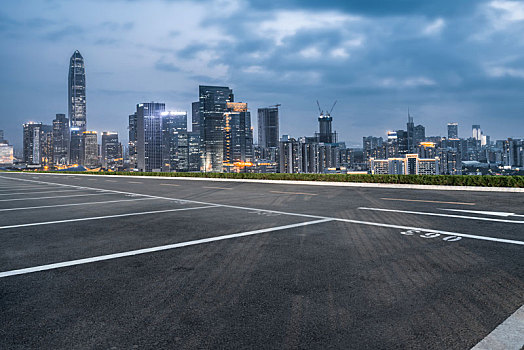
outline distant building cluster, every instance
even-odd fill
[[[295,138],[280,134],[280,104],[257,109],[258,138],[254,140],[251,116],[247,102],[235,102],[233,90],[225,86],[199,86],[198,101],[192,102],[190,131],[187,111],[167,110],[163,102],[139,102],[128,120],[129,142],[123,147],[116,132],[104,131],[100,133],[87,129],[86,100],[86,77],[84,59],[78,50],[70,58],[68,81],[68,115],[58,113],[52,123],[30,122],[23,124],[23,147],[21,159],[15,159],[13,151],[0,129],[0,167],[13,166],[20,168],[53,169],[123,170],[151,172],[246,172],[269,173],[350,173],[435,175],[436,174],[518,174],[524,166],[524,139],[511,139],[492,141],[481,129],[480,125],[473,125],[470,138],[459,138],[459,123],[447,123],[447,137],[427,136],[424,125],[416,125],[409,111],[406,129],[390,131],[384,137],[364,136],[362,147],[350,148],[338,140],[338,135],[333,129],[331,113],[336,103],[327,111],[322,110],[319,104],[318,129],[313,135]]]

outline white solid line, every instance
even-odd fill
[[[111,192],[106,192],[104,193],[83,194],[76,195],[56,196],[36,197],[25,198],[7,199],[0,199],[0,202],[9,201],[34,200],[48,199],[61,198],[68,198],[75,197],[90,196],[101,195],[105,195],[116,194]]]
[[[165,184],[163,183],[158,185],[165,186],[181,186],[177,184]]]
[[[498,326],[480,342],[470,350],[494,350],[511,349],[520,350],[524,345],[524,305],[523,305],[502,323]]]
[[[213,186],[204,186],[201,188],[211,189],[215,189],[228,190],[232,190],[232,188],[217,187]]]
[[[251,231],[231,234],[208,238],[200,239],[178,243],[136,250],[118,253],[69,261],[33,267],[1,272],[0,273],[0,278],[54,269],[90,263],[126,257],[149,253],[202,244],[235,238],[255,235],[269,232],[289,229],[332,221],[331,219],[321,219],[323,220],[318,220],[299,223]]]
[[[268,191],[272,193],[283,194],[288,194],[303,195],[307,195],[316,196],[317,194],[310,193],[298,192],[293,192],[277,191]]]
[[[130,181],[128,183],[137,184],[141,184],[144,182]]]
[[[174,201],[179,201],[204,205],[212,205],[227,208],[231,208],[244,210],[274,213],[286,215],[322,219],[330,219],[336,221],[352,223],[365,225],[386,227],[389,228],[396,228],[404,230],[418,230],[452,236],[458,236],[466,238],[503,243],[522,245],[524,245],[524,241],[509,240],[486,236],[480,236],[443,231],[428,229],[413,227],[402,226],[354,220],[306,214],[288,212],[272,210],[252,208],[248,207],[213,203],[189,200],[166,197],[147,195],[121,191],[111,190],[105,190],[105,191],[119,194],[130,195],[136,195]],[[14,180],[32,182],[43,182],[39,181],[15,178]],[[80,188],[80,186],[61,184],[63,186]],[[93,190],[101,190],[97,188],[82,187],[81,188]],[[67,174],[52,174],[54,175],[67,176]],[[93,175],[96,176],[104,176],[102,175]]]
[[[25,190],[46,189],[51,189],[54,187],[50,186],[26,186],[22,187],[1,187],[0,190],[1,192],[17,190]]]
[[[11,225],[5,226],[0,226],[0,230],[7,229],[26,227],[46,225],[65,223],[96,220],[113,218],[133,216],[153,214],[172,212],[211,208],[215,207],[217,206],[209,205],[210,206],[197,207],[172,209],[152,211],[121,214],[94,217],[60,220],[43,222],[39,222],[24,224]]]
[[[441,210],[457,212],[469,213],[485,215],[498,216],[504,217],[515,216],[522,217],[522,215],[518,215],[514,213],[504,212],[484,211],[465,210],[457,209],[442,208]]]
[[[24,207],[12,208],[0,209],[0,212],[7,211],[25,210],[29,210],[47,208],[63,207],[74,206],[92,205],[97,204],[102,204],[122,202],[138,201],[147,200],[154,200],[154,198],[140,198],[136,199],[132,199],[116,200],[107,201],[89,202],[66,204],[48,205],[42,206]]]
[[[468,205],[475,205],[475,203],[467,202],[459,202],[441,201],[425,200],[411,199],[391,198],[381,198],[382,200],[395,201],[417,202],[430,203],[449,204]]]
[[[366,210],[386,212],[390,212],[408,214],[445,217],[467,219],[484,221],[499,222],[507,223],[524,224],[524,221],[512,220],[492,218],[478,217],[467,216],[451,214],[424,212],[408,211],[391,209],[379,208],[375,208],[359,207],[358,209],[362,210]]]
[[[0,196],[19,195],[24,194],[22,195],[32,194],[47,193],[66,192],[78,192],[78,190],[52,190],[50,191],[45,191],[29,192],[25,192],[7,193],[0,194]]]

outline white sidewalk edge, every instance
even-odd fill
[[[321,186],[348,187],[375,188],[409,189],[428,190],[459,191],[494,192],[519,193],[524,193],[524,188],[502,187],[453,186],[439,185],[424,185],[369,183],[345,182],[313,181],[285,180],[242,179],[211,178],[191,177],[161,176],[127,175],[100,175],[65,173],[41,173],[19,172],[11,172],[17,174],[38,175],[81,176],[111,177],[130,178],[143,178],[163,180],[179,180],[202,181],[229,182],[252,183],[262,183],[277,184],[298,185]],[[10,172],[5,172],[2,174],[10,174]]]
[[[502,323],[498,326],[480,342],[470,350],[508,350],[512,349],[519,350],[524,347],[524,305],[523,305]]]

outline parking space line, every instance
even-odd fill
[[[55,190],[45,191],[27,192],[22,192],[8,193],[4,193],[0,194],[0,196],[19,195],[35,194],[46,193],[68,192],[77,192],[80,190],[78,189],[73,189],[69,190]]]
[[[264,233],[289,229],[333,221],[330,219],[324,219],[320,220],[310,221],[305,222],[269,228],[250,231],[219,236],[189,241],[167,245],[135,250],[124,252],[81,259],[63,262],[20,269],[2,272],[0,272],[0,278],[49,270],[72,266],[96,262],[120,258],[156,252],[174,249],[184,247],[207,243],[230,239],[260,234]]]
[[[140,201],[145,200],[156,200],[153,198],[136,198],[138,199],[134,199],[112,200],[108,201],[86,202],[80,203],[64,204],[50,205],[40,206],[26,207],[10,208],[0,209],[0,212],[6,211],[29,210],[47,208],[63,207],[74,206],[78,206],[98,204],[102,204],[122,202]]]
[[[21,190],[25,190],[46,189],[52,189],[55,187],[51,186],[25,186],[23,187],[2,187],[0,188],[0,192],[10,191],[17,190],[15,191]]]
[[[485,236],[481,236],[466,234],[444,231],[429,229],[380,223],[330,217],[307,214],[280,211],[264,209],[252,208],[248,207],[223,204],[218,204],[206,202],[158,196],[139,194],[128,192],[113,190],[104,190],[113,193],[128,195],[138,195],[153,198],[157,198],[175,201],[184,201],[188,203],[193,203],[203,205],[212,205],[227,208],[232,208],[244,210],[274,213],[286,215],[322,219],[330,219],[336,221],[373,226],[379,226],[388,228],[392,228],[404,230],[418,230],[452,236],[460,236],[460,237],[494,242],[520,245],[524,245],[524,241],[511,240]],[[36,182],[42,182],[40,181],[14,178],[19,181]],[[79,186],[63,184],[63,186],[80,188]],[[82,187],[82,188],[94,190],[101,190],[97,188]],[[0,176],[1,178],[5,176]]]
[[[422,200],[412,199],[392,198],[381,198],[382,200],[395,201],[417,202],[430,203],[448,204],[467,205],[476,205],[475,203],[467,202],[454,202],[442,201]]]
[[[523,305],[502,323],[498,326],[480,342],[470,350],[481,350],[504,349],[521,349],[524,345],[524,305]]]
[[[450,214],[423,212],[409,211],[392,209],[378,208],[359,207],[358,210],[365,210],[385,212],[389,212],[407,214],[421,215],[432,216],[446,217],[475,220],[496,222],[511,223],[520,224],[524,224],[524,221],[503,219],[482,217],[466,216],[462,215]]]
[[[219,187],[213,186],[204,186],[201,188],[212,189],[228,190],[232,190],[232,188]]]
[[[288,194],[303,195],[308,195],[315,196],[319,194],[308,193],[298,192],[293,192],[277,191],[268,191],[272,193],[284,194]]]
[[[154,211],[140,212],[121,214],[103,216],[82,218],[61,220],[42,222],[31,223],[25,224],[20,224],[4,226],[0,226],[0,230],[27,227],[57,224],[75,222],[97,220],[114,218],[134,216],[155,214],[182,211],[212,208],[217,206],[211,205],[206,206],[198,207],[183,208],[160,210]]]
[[[0,199],[0,202],[9,201],[15,201],[32,200],[51,199],[60,198],[64,198],[81,197],[86,196],[107,195],[113,195],[117,193],[107,192],[103,192],[105,193],[95,193],[74,195],[59,196],[55,196],[35,197],[24,198],[6,199]]]
[[[142,184],[143,182],[132,181],[128,181],[128,183],[137,184]]]
[[[170,184],[162,183],[158,185],[165,186],[176,186],[177,187],[181,185],[175,184]]]

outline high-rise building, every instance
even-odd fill
[[[82,148],[84,151],[84,160],[83,164],[88,167],[99,167],[99,155],[98,136],[96,131],[84,131],[82,141]]]
[[[418,125],[414,127],[414,132],[413,136],[414,148],[418,147],[420,143],[425,141],[426,137],[425,132],[425,127],[421,125]]]
[[[223,171],[224,150],[224,113],[227,112],[227,102],[234,102],[234,97],[233,92],[229,87],[217,86],[199,86],[199,109],[198,113],[200,122],[201,148],[202,159],[201,166],[202,170],[208,172],[219,172]]]
[[[258,146],[264,149],[272,147],[279,147],[279,112],[278,105],[270,107],[262,108],[258,108]]]
[[[5,141],[4,136],[4,130],[0,130],[0,143],[3,143]]]
[[[54,154],[53,125],[48,125],[44,124],[42,125],[41,140],[41,155],[42,165],[47,166],[52,166],[53,164]]]
[[[251,122],[250,113],[247,107],[247,103],[243,103],[227,102],[227,112],[224,113],[224,156],[223,160],[225,166],[234,166],[241,167],[246,166],[246,163],[253,163],[253,131],[251,127]]]
[[[192,132],[200,134],[200,128],[201,122],[199,113],[200,103],[201,102],[193,102],[192,105]]]
[[[408,112],[407,132],[407,151],[411,153],[412,152],[413,152],[415,148],[414,131],[415,126],[414,125],[413,117],[409,114],[409,109]]]
[[[41,165],[41,145],[42,123],[29,122],[24,124],[23,125],[23,162],[29,165]]]
[[[129,120],[128,133],[129,131],[128,151],[129,161],[131,168],[137,168],[137,132],[138,128],[137,119],[137,113],[129,115]]]
[[[481,125],[472,125],[472,138],[478,141],[481,141],[482,139],[482,132],[480,126]]]
[[[71,135],[70,140],[70,162],[73,164],[82,164],[85,158],[84,151],[82,147],[83,143],[83,132],[86,131],[86,82],[84,60],[80,53],[77,49],[73,54],[70,59],[68,81],[68,109]]]
[[[187,112],[179,111],[167,111],[161,113],[162,118],[163,142],[162,140],[164,159],[162,165],[162,171],[188,171],[189,145],[188,146],[187,118]]]
[[[69,163],[69,150],[70,142],[69,119],[63,114],[56,114],[56,117],[53,121],[53,165],[64,165]]]
[[[332,131],[332,118],[330,114],[321,112],[320,116],[318,117],[319,127],[319,131],[316,135],[318,142],[329,143],[337,143],[337,133]]]
[[[162,114],[165,110],[165,104],[152,102],[137,104],[135,117],[129,119],[136,122],[136,139],[135,143],[136,153],[136,168],[140,171],[161,171],[164,157],[163,148]]]
[[[12,165],[14,161],[13,150],[13,146],[9,145],[4,139],[0,143],[0,166],[8,166]]]
[[[448,139],[458,139],[458,123],[454,122],[455,123],[448,123],[447,125],[448,135]]]
[[[117,132],[112,132],[106,131],[102,133],[101,149],[102,167],[108,169],[115,169],[122,164],[122,149]]]

